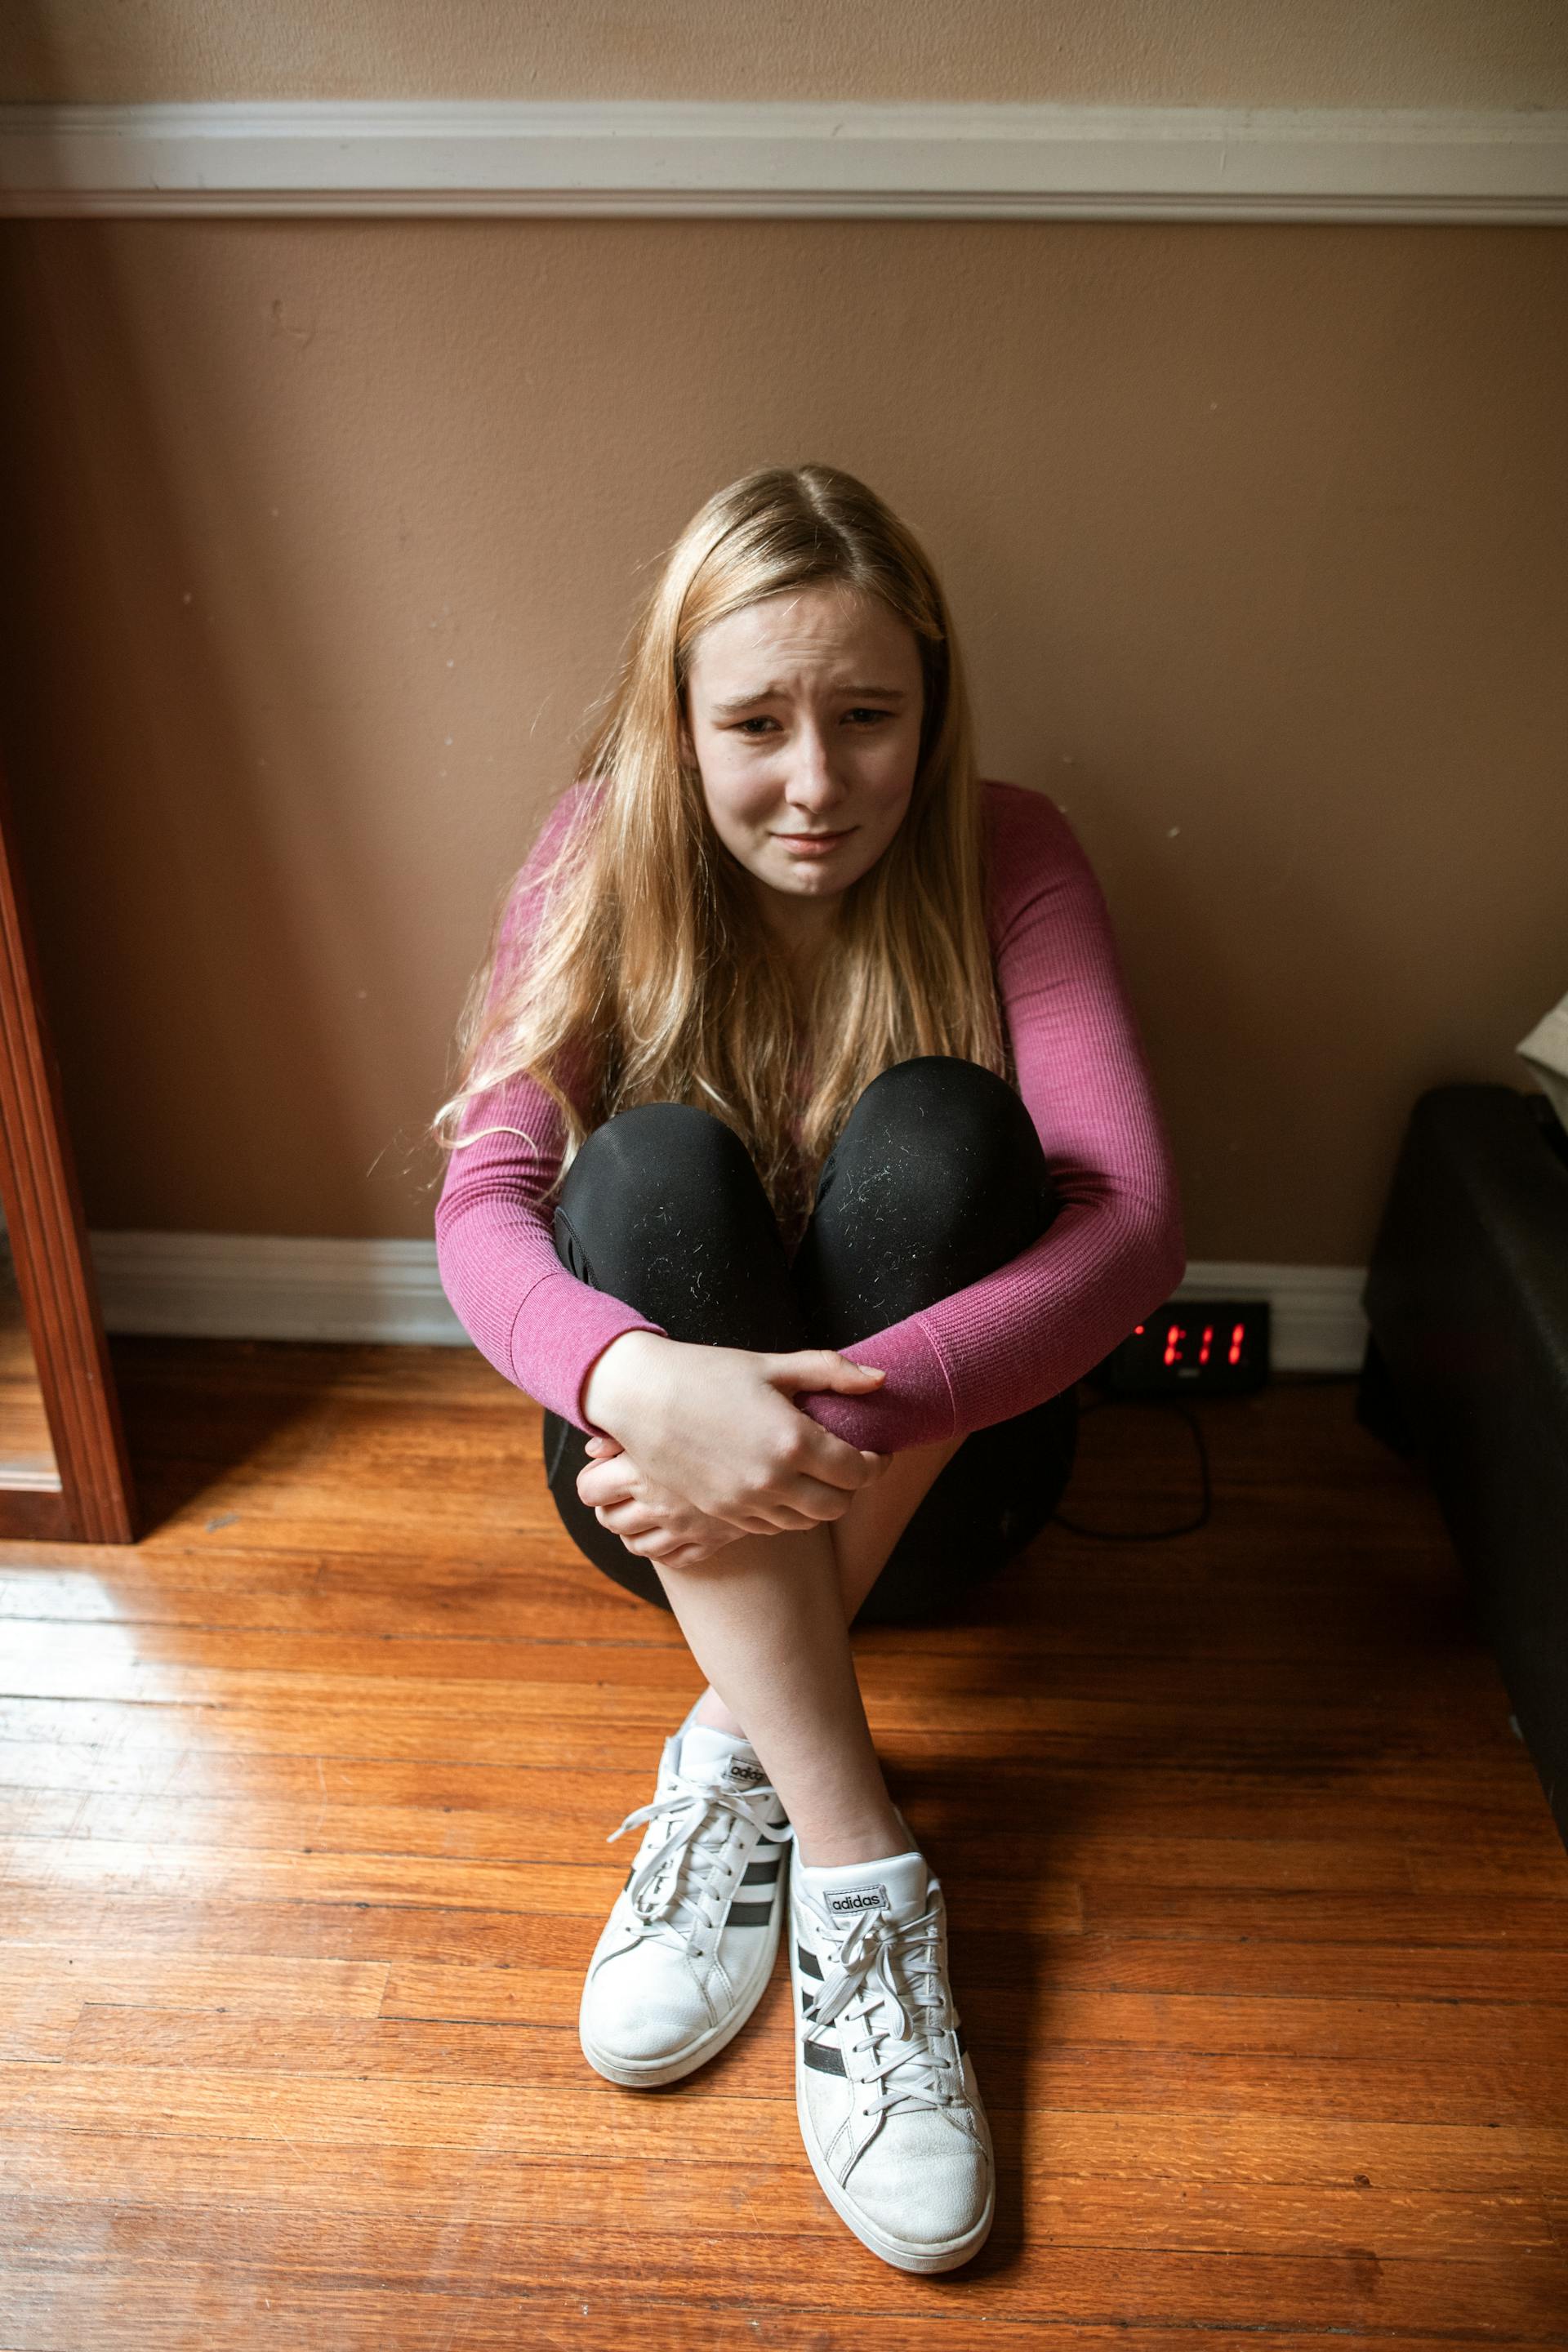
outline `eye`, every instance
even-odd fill
[[[747,719],[740,722],[732,731],[745,733],[752,728],[772,726],[776,723],[765,714]]]
[[[858,721],[868,720],[875,723],[889,718],[893,715],[886,710],[865,708],[858,708],[847,713],[847,717]]]

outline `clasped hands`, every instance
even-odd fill
[[[883,1475],[893,1456],[852,1447],[789,1402],[799,1391],[830,1389],[847,1394],[875,1393],[886,1374],[824,1348],[774,1354],[685,1343],[637,1329],[621,1334],[597,1358],[582,1389],[584,1417],[610,1434],[588,1440],[591,1461],[576,1478],[577,1494],[631,1553],[662,1565],[695,1566],[742,1536],[805,1528],[842,1517],[858,1489]]]

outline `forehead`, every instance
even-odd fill
[[[785,677],[791,670],[816,676],[844,667],[847,675],[858,675],[860,665],[874,657],[919,677],[919,652],[913,631],[879,598],[837,583],[826,583],[766,597],[714,623],[698,636],[691,657],[690,675],[706,688],[721,694],[739,683],[761,686]]]

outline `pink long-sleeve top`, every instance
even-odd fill
[[[854,1361],[884,1368],[887,1379],[872,1395],[800,1391],[795,1403],[851,1445],[887,1453],[963,1434],[1017,1414],[1069,1387],[1171,1295],[1186,1265],[1178,1183],[1144,1049],[1129,1003],[1107,906],[1092,869],[1062,813],[1044,795],[1004,782],[982,785],[988,835],[987,929],[1021,1096],[1037,1129],[1062,1207],[1042,1237],[994,1272],[840,1351]],[[598,1433],[582,1410],[582,1387],[595,1360],[613,1339],[636,1328],[669,1336],[630,1305],[581,1282],[555,1256],[552,1212],[538,1205],[558,1170],[565,1139],[559,1111],[535,1082],[518,1076],[469,1102],[458,1134],[501,1129],[453,1152],[435,1214],[437,1262],[445,1292],[473,1342],[505,1378],[580,1429]],[[519,878],[503,919],[498,971],[526,956],[538,901],[530,879],[554,848],[585,786],[563,793]]]

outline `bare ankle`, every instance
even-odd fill
[[[817,1824],[804,1832],[797,1820],[795,1826],[795,1846],[800,1861],[810,1867],[833,1867],[883,1860],[917,1850],[909,1828],[890,1808],[887,1811]]]
[[[709,1727],[733,1738],[744,1738],[746,1735],[738,1718],[710,1685],[705,1691],[691,1718],[693,1724]]]

